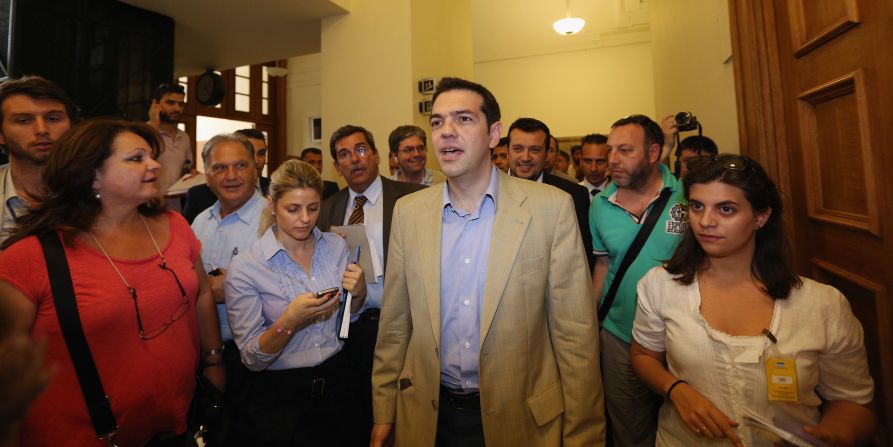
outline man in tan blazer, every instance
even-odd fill
[[[437,86],[431,118],[433,148],[448,182],[399,199],[393,214],[389,256],[372,379],[375,424],[370,445],[427,446],[603,446],[605,426],[599,363],[597,320],[587,262],[570,196],[554,187],[512,178],[495,169],[489,160],[489,148],[497,144],[502,129],[496,98],[483,86],[456,78],[443,78]]]

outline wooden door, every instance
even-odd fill
[[[893,282],[893,82],[893,3],[888,0],[729,0],[742,152],[757,159],[770,171],[785,194],[787,222],[791,232],[796,263],[801,274],[835,286],[846,295],[863,326],[871,373],[876,383],[875,401],[882,429],[877,441],[880,445],[890,445],[893,426],[893,311],[889,289]]]

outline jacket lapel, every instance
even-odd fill
[[[424,203],[416,228],[416,238],[421,270],[429,316],[436,346],[440,346],[440,286],[441,242],[443,209],[442,202],[444,183],[431,187],[440,191],[432,193],[433,199]],[[404,254],[404,259],[408,258]]]
[[[505,261],[516,259],[525,234],[531,218],[530,212],[521,207],[527,196],[513,184],[516,180],[500,173],[499,195],[491,239],[487,273],[481,313],[480,328],[480,341],[483,345],[501,299],[514,263]]]

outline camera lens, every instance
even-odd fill
[[[675,115],[675,121],[678,127],[679,126],[685,126],[689,124],[691,120],[692,115],[688,112],[680,112]]]

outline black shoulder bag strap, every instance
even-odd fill
[[[113,445],[113,438],[118,428],[107,396],[104,390],[84,333],[78,310],[70,272],[61,240],[55,231],[41,233],[37,236],[43,250],[55,306],[61,330],[71,357],[92,424],[98,437]]]
[[[620,285],[628,269],[636,258],[650,235],[657,221],[662,214],[672,193],[671,188],[665,187],[661,192],[658,199],[654,204],[649,212],[647,217],[627,251],[615,275],[611,285],[599,309],[598,314],[599,322],[602,322],[608,314],[612,306]]]

